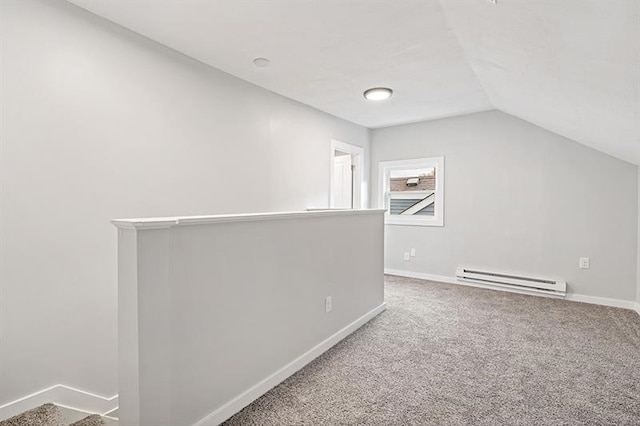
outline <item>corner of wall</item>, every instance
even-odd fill
[[[635,309],[640,315],[640,166],[638,166],[638,206],[637,213],[638,217],[637,238],[637,279],[636,300]]]

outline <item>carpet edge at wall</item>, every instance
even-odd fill
[[[403,277],[420,279],[437,282],[467,286],[499,291],[530,295],[541,297],[549,297],[558,298],[569,301],[586,303],[620,308],[634,310],[640,314],[640,305],[632,300],[625,300],[569,293],[564,297],[550,296],[542,294],[529,292],[525,290],[510,289],[494,287],[494,286],[477,283],[464,282],[459,280],[455,277],[443,276],[425,273],[402,270],[385,268],[384,273],[389,275],[393,275]]]
[[[47,403],[53,403],[59,406],[87,413],[105,415],[115,411],[118,407],[118,395],[107,397],[102,396],[61,384],[57,384],[44,389],[42,389],[0,406],[0,421],[37,407]]]

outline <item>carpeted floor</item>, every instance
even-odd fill
[[[225,425],[612,425],[640,425],[640,316],[633,311],[495,291],[388,276],[386,280],[387,310],[310,364],[227,421]]]
[[[99,415],[89,415],[64,407],[60,407],[51,403],[47,403],[5,420],[0,421],[0,426],[97,426],[117,425],[117,422],[104,418]],[[76,418],[70,424],[69,417]]]

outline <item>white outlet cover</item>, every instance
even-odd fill
[[[409,252],[405,252],[404,255],[404,259],[405,261],[409,261],[410,259],[410,254]]]
[[[412,248],[410,252],[410,256],[413,257],[417,256],[416,255],[416,249],[414,248]]]
[[[590,259],[586,257],[583,257],[579,258],[579,268],[582,269],[589,269],[590,267]]]
[[[327,313],[331,311],[332,309],[332,298],[331,296],[327,296],[325,302],[325,310]]]

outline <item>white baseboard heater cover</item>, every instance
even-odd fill
[[[512,274],[475,269],[458,267],[456,271],[456,276],[459,280],[502,287],[560,296],[566,296],[566,281],[543,278],[526,277]]]

